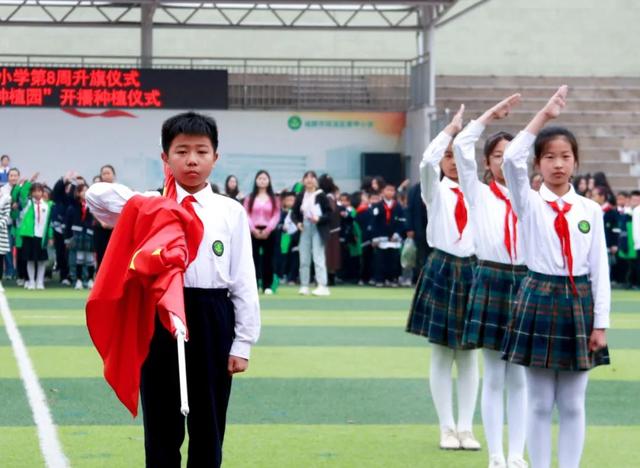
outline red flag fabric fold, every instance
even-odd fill
[[[156,310],[163,325],[174,334],[175,330],[170,315],[175,315],[186,325],[183,292],[183,274],[187,267],[190,259],[194,259],[203,234],[201,221],[169,198],[134,196],[126,204],[114,230],[86,306],[86,318],[90,335],[104,362],[104,377],[133,416],[137,415],[141,368],[147,356],[154,329]]]

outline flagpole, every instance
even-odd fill
[[[185,330],[177,330],[176,335],[178,354],[179,380],[180,386],[181,406],[180,411],[186,417],[189,413],[189,409],[187,385],[186,374],[185,344]]]

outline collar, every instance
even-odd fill
[[[459,184],[457,183],[445,176],[441,181],[441,182],[445,187],[450,188],[459,188]]]
[[[509,191],[507,187],[494,180],[497,186],[501,191],[504,194],[508,197],[509,193]]]
[[[183,199],[192,194],[200,206],[204,206],[212,200],[214,194],[209,183],[207,183],[205,187],[196,193],[191,194],[185,190],[176,182],[176,186],[177,202],[181,203]]]
[[[383,198],[383,201],[388,207],[392,207],[394,205],[395,201],[396,200],[390,199],[392,200],[387,200]]]
[[[559,200],[562,200],[562,202],[567,203],[574,205],[578,200],[579,195],[575,191],[574,187],[569,183],[569,190],[566,194],[561,197],[558,196],[553,192],[543,183],[541,186],[539,193],[543,200],[547,202],[551,202]]]

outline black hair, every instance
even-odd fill
[[[0,157],[0,161],[4,160],[5,158],[10,159],[9,155],[5,154],[4,154]]]
[[[565,138],[571,146],[574,157],[576,163],[579,163],[579,151],[577,139],[573,133],[564,127],[554,126],[543,128],[537,136],[534,143],[534,150],[535,156],[534,160],[535,164],[539,164],[542,154],[548,143],[558,138]]]
[[[238,196],[239,192],[239,185],[237,177],[235,175],[229,174],[225,180],[224,191],[226,195],[232,198],[236,198]],[[229,183],[232,177],[236,180],[236,185],[235,189],[230,189],[229,187]]]
[[[213,183],[209,185],[211,185],[211,189],[214,194],[220,194],[220,191],[218,185],[214,183]]]
[[[602,172],[595,172],[592,177],[594,180],[594,187],[597,186],[601,186],[605,187],[609,190],[610,190],[610,186],[605,174]]]
[[[362,193],[364,193],[360,190],[361,191],[356,191],[352,193],[350,197],[351,203],[351,205],[357,208],[361,203],[362,201]]]
[[[393,187],[395,190],[396,188],[394,184],[390,182],[385,182],[387,183],[383,183],[385,184],[381,186],[381,189],[384,189],[389,186]]]
[[[248,212],[251,213],[252,211],[254,202],[259,190],[256,182],[258,177],[263,174],[268,177],[269,181],[266,191],[271,201],[272,206],[271,211],[272,216],[276,208],[276,204],[275,195],[272,187],[272,183],[270,174],[265,170],[259,170],[256,174],[254,180],[254,185],[251,193],[249,196]]]
[[[87,184],[83,182],[80,182],[75,186],[73,194],[75,200],[79,201],[80,200],[79,195],[82,190],[88,188],[88,186]]]
[[[327,194],[331,194],[335,192],[338,188],[334,182],[333,178],[329,175],[325,173],[326,174],[322,174],[318,180],[319,188]]]
[[[100,174],[106,168],[110,169],[114,175],[115,177],[116,173],[114,166],[110,164],[105,164],[107,165],[103,165],[100,169]]]
[[[629,192],[625,191],[619,191],[617,194],[617,196],[623,196],[627,198],[630,196]]]
[[[307,177],[308,176],[313,176],[317,180],[318,178],[316,172],[312,170],[307,170],[303,175],[303,179]]]
[[[634,190],[630,192],[630,196],[640,196],[640,190]]]
[[[579,187],[581,182],[583,181],[588,182],[588,175],[580,175],[575,177],[573,181],[573,185],[575,190],[578,194],[583,195],[587,191],[580,192]]]
[[[31,186],[29,190],[29,194],[32,195],[34,191],[39,190],[43,192],[44,192],[45,188],[44,184],[43,184],[39,182],[34,182]]]
[[[9,173],[13,171],[17,172],[19,176],[20,174],[20,170],[18,168],[14,167],[9,169]]]
[[[351,195],[347,192],[343,192],[341,193],[340,193],[339,197],[341,198],[345,197],[349,197],[350,199]]]
[[[484,155],[487,163],[491,154],[495,149],[495,148],[501,140],[511,141],[514,139],[513,135],[506,132],[500,131],[495,133],[487,138],[484,145]]]
[[[174,116],[166,120],[162,125],[161,136],[162,149],[167,155],[173,141],[178,135],[205,136],[209,138],[215,152],[218,147],[218,132],[217,125],[214,119],[205,115],[192,112],[186,112]]]

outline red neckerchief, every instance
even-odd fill
[[[36,223],[39,224],[40,222],[40,201],[36,199],[35,203],[36,219]]]
[[[454,215],[458,232],[459,232],[459,241],[461,238],[464,230],[467,224],[467,217],[468,219],[467,210],[464,201],[464,196],[461,190],[455,186],[450,189],[456,194],[457,198],[456,207],[455,205]]]
[[[606,202],[601,206],[603,212],[605,213],[614,209],[614,208],[610,203]]]
[[[387,226],[390,223],[392,214],[392,210],[394,209],[396,205],[396,201],[394,199],[389,207],[385,200],[382,201],[385,212],[385,218]]]
[[[572,206],[571,204],[565,202],[562,208],[559,208],[557,201],[548,201],[548,203],[557,215],[554,222],[554,228],[560,240],[561,246],[562,254],[565,259],[568,270],[570,282],[572,286],[573,293],[577,296],[577,290],[573,276],[573,262],[569,226],[565,214],[569,212]]]
[[[517,217],[513,209],[510,201],[500,189],[495,181],[492,181],[489,186],[490,189],[496,197],[504,202],[506,206],[506,209],[504,225],[504,244],[511,259],[514,260],[517,256],[517,231],[516,227],[517,223]],[[514,227],[513,239],[510,232],[510,214],[511,216],[511,221]],[[513,253],[512,250],[512,244],[513,246]]]
[[[86,218],[87,210],[86,202],[87,201],[83,200],[81,202],[81,221],[84,222]]]

